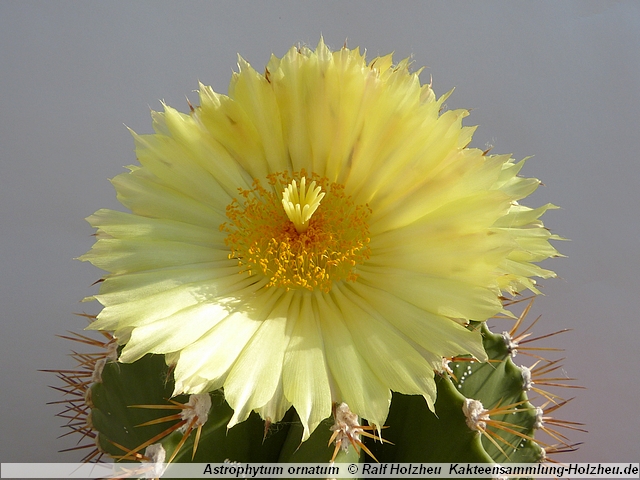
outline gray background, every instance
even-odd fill
[[[456,89],[447,106],[474,109],[466,124],[479,124],[473,146],[494,145],[494,153],[511,153],[517,158],[535,155],[522,173],[542,179],[546,186],[525,203],[533,207],[551,201],[564,209],[545,214],[545,223],[554,231],[572,240],[558,245],[567,258],[546,262],[561,278],[544,282],[545,297],[537,299],[533,316],[542,315],[535,332],[546,333],[565,327],[574,329],[549,342],[566,349],[565,373],[578,377],[587,390],[575,391],[577,398],[557,416],[587,423],[590,434],[570,434],[572,440],[585,442],[578,452],[560,457],[567,461],[638,462],[639,458],[638,367],[640,292],[638,286],[639,185],[638,132],[640,121],[640,4],[632,2],[215,2],[0,2],[0,405],[0,462],[77,461],[78,454],[57,454],[58,449],[74,445],[73,439],[56,440],[62,422],[54,417],[57,407],[44,404],[60,397],[46,386],[56,381],[37,369],[70,367],[69,343],[54,336],[85,325],[73,312],[97,312],[96,307],[78,302],[92,292],[100,271],[73,259],[91,248],[93,231],[82,219],[101,207],[120,208],[108,179],[134,161],[133,143],[123,123],[141,133],[150,132],[149,108],[160,109],[160,100],[186,111],[185,95],[194,100],[198,79],[225,93],[238,51],[260,71],[272,52],[280,56],[297,41],[315,46],[321,33],[333,49],[347,44],[366,48],[369,57],[395,51],[397,60],[412,55],[425,83],[432,76],[437,95]]]

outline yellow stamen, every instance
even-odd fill
[[[268,178],[271,188],[265,188],[256,179],[253,190],[240,190],[240,200],[234,200],[227,208],[227,217],[231,220],[220,227],[222,231],[229,232],[225,242],[231,249],[230,258],[235,258],[242,267],[241,273],[262,274],[270,279],[266,286],[276,286],[288,289],[297,288],[312,290],[316,288],[328,293],[334,281],[353,281],[357,278],[356,267],[370,257],[368,223],[370,212],[368,205],[355,205],[351,198],[345,194],[343,186],[312,174],[308,189],[304,171],[290,175],[286,173],[272,174]],[[318,208],[321,200],[324,200],[322,208]]]

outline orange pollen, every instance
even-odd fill
[[[304,170],[291,176],[287,172],[272,174],[267,177],[269,188],[263,187],[258,179],[251,190],[239,189],[241,201],[234,199],[225,211],[229,221],[221,225],[221,230],[228,233],[224,243],[232,250],[229,257],[237,259],[243,273],[263,275],[270,279],[267,285],[292,289],[319,289],[327,293],[335,281],[355,281],[357,277],[356,268],[370,257],[368,219],[371,213],[368,205],[355,205],[350,196],[345,195],[344,186],[329,181],[313,173],[309,179]],[[311,180],[310,191],[323,202],[316,201],[312,212],[305,218],[303,228],[291,213],[288,202],[294,207],[300,203],[304,204],[304,186],[307,180]],[[301,188],[301,201],[290,192],[296,192],[298,184]]]

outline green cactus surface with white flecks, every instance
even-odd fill
[[[521,338],[513,331],[494,335],[484,323],[468,325],[482,330],[484,346],[490,361],[481,363],[471,358],[443,359],[443,370],[436,374],[438,394],[434,412],[430,411],[422,397],[394,393],[387,421],[383,428],[362,425],[353,443],[339,436],[339,407],[335,407],[334,417],[323,421],[308,440],[301,443],[302,426],[292,408],[278,424],[267,424],[256,414],[230,429],[226,427],[233,413],[220,390],[203,395],[205,412],[196,409],[190,396],[184,395],[171,398],[174,380],[163,356],[148,355],[129,365],[115,361],[99,362],[100,355],[73,354],[79,363],[79,375],[64,371],[55,371],[65,384],[62,388],[74,398],[62,416],[70,419],[69,411],[76,411],[66,427],[83,435],[85,447],[91,450],[84,460],[94,461],[109,457],[125,462],[154,461],[147,447],[160,444],[165,455],[164,461],[208,463],[237,462],[243,463],[310,462],[318,463],[339,462],[528,463],[544,461],[549,453],[572,451],[575,447],[561,428],[584,431],[578,423],[558,420],[546,415],[566,403],[563,398],[542,388],[552,380],[554,386],[577,388],[550,375],[560,368],[557,361],[534,357],[533,369],[518,367],[514,361]],[[88,344],[87,336],[67,337]],[[92,344],[102,348],[113,342],[96,342]],[[84,420],[84,425],[78,427],[78,419]],[[519,326],[528,308],[517,322]]]

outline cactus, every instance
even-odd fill
[[[549,242],[560,238],[546,230],[540,218],[553,204],[533,209],[520,204],[541,182],[518,175],[525,162],[468,147],[475,128],[461,125],[467,110],[444,111],[445,94],[439,98],[410,68],[409,58],[393,66],[391,54],[368,62],[358,49],[332,52],[321,39],[315,51],[298,45],[281,58],[273,56],[261,74],[241,58],[226,97],[201,84],[200,105],[183,114],[170,107],[152,113],[154,134],[134,136],[139,164],[112,179],[120,200],[132,213],[101,209],[87,219],[97,230],[94,248],[79,258],[106,271],[95,299],[105,307],[89,328],[105,333],[106,342],[79,335],[67,337],[103,350],[87,354],[75,353],[79,371],[57,371],[70,400],[64,413],[70,429],[90,438],[86,460],[97,460],[106,454],[121,461],[168,462],[336,462],[409,461],[526,462],[543,460],[548,453],[575,448],[562,431],[581,426],[549,417],[567,401],[544,389],[562,381],[547,377],[560,368],[559,362],[540,358],[528,368],[517,367],[512,358],[532,341],[527,330],[517,333],[530,308],[526,307],[509,332],[493,335],[483,321],[510,306],[501,294],[539,293],[533,277],[548,278],[556,274],[534,264],[559,254]],[[529,396],[542,398],[536,407]],[[540,440],[540,430],[552,438]]]
[[[549,453],[573,451],[576,447],[560,429],[584,431],[579,423],[559,420],[548,416],[568,401],[546,389],[550,387],[581,388],[567,383],[574,379],[547,377],[560,368],[559,361],[538,357],[534,349],[528,351],[529,330],[517,333],[531,307],[530,303],[510,331],[499,334],[492,333],[484,323],[471,324],[468,328],[481,328],[489,361],[481,363],[469,358],[443,359],[443,367],[437,379],[438,397],[433,414],[422,397],[394,394],[385,428],[381,430],[384,442],[380,440],[376,429],[365,426],[354,435],[354,445],[345,437],[340,444],[335,425],[339,412],[321,424],[306,442],[300,443],[303,429],[292,408],[279,424],[267,424],[256,414],[227,431],[227,424],[233,413],[221,392],[203,394],[205,411],[194,406],[197,395],[170,398],[173,390],[172,374],[161,355],[148,355],[131,364],[115,362],[115,341],[93,341],[82,335],[64,337],[97,347],[100,351],[87,354],[73,354],[80,364],[77,371],[55,371],[65,384],[61,389],[72,396],[61,415],[69,419],[67,428],[91,440],[80,446],[91,450],[84,460],[98,460],[105,455],[121,461],[147,461],[154,449],[146,450],[152,445],[161,445],[165,461],[176,462],[421,462],[526,463],[546,460]],[[534,368],[518,367],[514,361],[518,353],[532,355]]]

